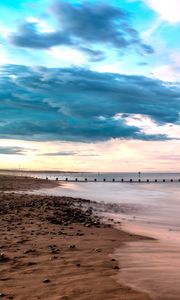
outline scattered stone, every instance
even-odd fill
[[[33,249],[28,249],[23,252],[25,254],[34,253],[36,251]]]
[[[83,236],[85,234],[78,232],[77,231],[76,236]]]
[[[4,293],[0,293],[0,297],[5,297],[5,294]]]
[[[28,261],[27,266],[32,266],[38,264],[35,262],[29,262]]]
[[[43,283],[49,283],[51,281],[47,278],[43,280]]]
[[[52,259],[58,259],[58,256],[53,256]]]
[[[119,270],[120,269],[119,266],[117,266],[117,265],[112,268],[115,270]]]
[[[8,258],[4,253],[0,253],[0,264],[2,262],[3,263],[8,261],[9,260],[9,256]]]
[[[96,248],[95,251],[97,252],[101,252],[103,251],[99,248]]]

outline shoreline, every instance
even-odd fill
[[[4,178],[1,177],[0,206],[0,227],[1,233],[0,254],[0,264],[2,271],[0,277],[0,294],[6,299],[32,299],[93,300],[99,300],[103,299],[110,300],[122,299],[137,300],[150,300],[150,297],[145,293],[136,291],[129,287],[118,283],[115,278],[121,267],[113,254],[116,249],[121,247],[125,242],[142,240],[146,238],[132,234],[114,228],[110,225],[101,222],[100,218],[94,215],[93,206],[93,202],[77,198],[33,195],[27,194],[18,194],[22,187],[26,190],[44,187],[60,186],[57,182],[35,179],[23,177],[18,179],[13,176]]]

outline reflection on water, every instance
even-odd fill
[[[122,268],[119,274],[119,280],[136,288],[144,290],[149,292],[153,299],[160,300],[180,300],[180,237],[180,184],[171,183],[163,184],[141,184],[105,183],[68,183],[52,190],[44,190],[45,193],[78,197],[109,203],[113,202],[119,204],[123,207],[123,212],[112,216],[123,222],[123,228],[132,232],[157,238],[157,241],[148,241],[128,243],[122,248],[116,251],[116,255],[120,261]]]

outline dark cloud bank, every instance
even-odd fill
[[[52,32],[39,32],[37,24],[34,22],[24,22],[19,28],[19,30],[10,37],[10,42],[14,45],[20,47],[42,49],[46,49],[55,46],[71,46],[87,54],[91,61],[103,60],[105,57],[105,52],[104,47],[114,49],[122,54],[121,50],[129,48],[134,50],[142,54],[149,54],[153,53],[152,47],[143,43],[138,33],[130,24],[127,13],[117,7],[106,4],[89,3],[85,1],[78,5],[72,4],[69,2],[60,0],[62,1],[54,1],[54,3],[49,11],[50,15],[57,21],[57,28]]]
[[[39,67],[33,68],[16,65],[7,65],[0,68],[1,75],[0,80],[0,110],[1,114],[0,125],[0,137],[3,138],[35,140],[50,140],[83,141],[85,142],[106,140],[112,138],[152,140],[162,140],[168,138],[163,135],[145,135],[136,126],[128,126],[125,121],[127,116],[133,114],[140,114],[147,115],[159,124],[164,124],[169,123],[176,124],[180,124],[179,116],[180,108],[180,89],[174,86],[168,86],[160,81],[140,76],[128,76],[115,74],[94,72],[84,69],[51,69]],[[120,119],[114,118],[115,114],[123,114]]]

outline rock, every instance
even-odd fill
[[[119,270],[120,269],[119,266],[117,266],[117,265],[112,268],[115,270]]]
[[[3,253],[0,253],[0,262],[3,262],[1,263],[6,262],[10,259]]]
[[[75,249],[77,247],[74,245],[70,245],[70,249]]]
[[[53,256],[52,259],[58,259],[58,256]]]
[[[43,280],[43,283],[49,283],[51,281],[47,278]]]
[[[38,264],[35,262],[29,262],[28,261],[27,266],[32,266]]]
[[[4,293],[0,293],[0,297],[5,297],[5,294]]]
[[[101,252],[103,251],[99,248],[96,248],[95,251],[97,252]]]
[[[33,249],[28,249],[23,252],[25,254],[33,253],[37,251]]]
[[[85,234],[78,232],[77,231],[76,236],[83,236]]]

